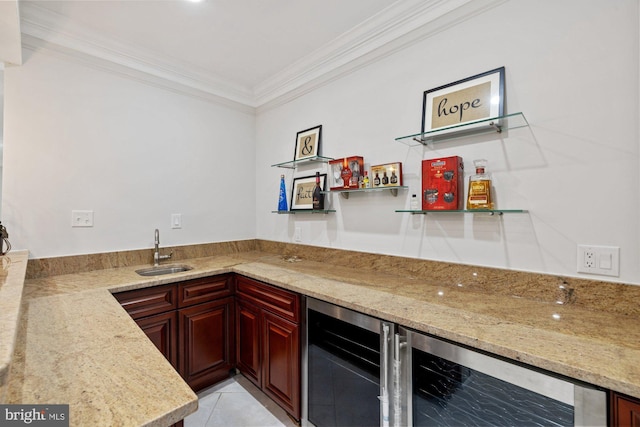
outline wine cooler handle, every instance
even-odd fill
[[[404,426],[408,425],[408,417],[406,405],[404,401],[407,392],[406,388],[407,386],[406,375],[403,371],[404,367],[402,362],[407,360],[402,354],[406,349],[408,344],[406,337],[396,333],[394,336],[394,349],[393,372],[393,394],[392,398],[393,408],[393,426]]]
[[[382,427],[389,427],[389,394],[388,379],[389,357],[389,338],[390,326],[386,323],[382,323],[383,337],[383,343],[382,347],[383,357],[382,355],[383,363],[383,367],[382,372],[383,372],[380,402],[381,406],[382,422]]]

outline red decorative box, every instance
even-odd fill
[[[331,182],[330,190],[350,189],[359,188],[359,183],[364,174],[364,164],[363,157],[359,156],[353,156],[329,161]],[[347,181],[345,185],[345,180]]]
[[[463,161],[461,157],[457,156],[443,158],[422,160],[422,210],[460,210],[464,208],[464,178]]]

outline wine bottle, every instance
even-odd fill
[[[347,158],[344,158],[342,171],[341,174],[343,181],[344,188],[350,188],[351,186],[351,182],[352,172],[348,164]]]
[[[313,210],[324,210],[324,195],[320,186],[320,177],[319,172],[316,172],[316,184],[312,196]]]

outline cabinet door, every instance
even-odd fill
[[[237,341],[236,348],[236,352],[237,368],[250,380],[257,386],[261,388],[261,353],[260,349],[261,341],[260,333],[261,329],[260,310],[255,306],[239,299],[236,306],[236,337]]]
[[[266,311],[263,311],[264,349],[262,370],[263,378],[263,390],[296,419],[300,419],[300,342],[298,325]]]
[[[625,396],[612,392],[611,395],[611,426],[616,427],[640,427],[640,400],[631,397]]]
[[[235,364],[234,313],[234,300],[232,296],[218,300],[178,310],[180,335],[179,372],[194,391],[198,391],[219,381],[229,376],[229,372]]]
[[[177,311],[171,311],[169,312],[143,318],[136,320],[137,324],[172,365],[177,370],[178,366],[177,335]]]

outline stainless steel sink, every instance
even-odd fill
[[[172,265],[163,265],[157,266],[136,270],[136,273],[142,276],[153,276],[171,274],[187,271],[192,269],[192,267],[187,265],[178,265],[174,264]]]

